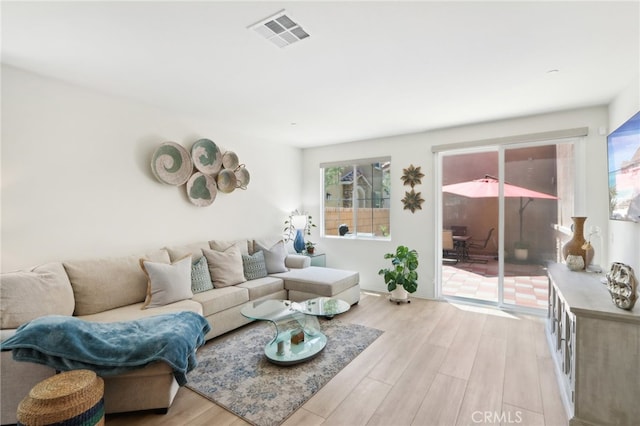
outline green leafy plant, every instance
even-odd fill
[[[528,249],[529,247],[529,243],[525,241],[516,241],[514,244],[514,248],[517,249]]]
[[[314,254],[315,250],[315,243],[314,243],[310,241],[306,241],[305,244],[305,249],[308,255],[309,254]]]
[[[395,290],[397,286],[401,286],[409,293],[413,293],[417,290],[418,282],[418,274],[416,270],[418,266],[418,253],[414,250],[400,244],[397,248],[395,253],[388,253],[384,255],[384,259],[391,259],[392,267],[379,270],[378,274],[384,276],[384,280],[389,292]]]
[[[285,241],[292,240],[296,233],[297,228],[293,225],[292,220],[294,216],[305,215],[306,217],[306,223],[302,231],[306,236],[311,236],[311,229],[317,226],[313,223],[312,216],[298,211],[299,210],[295,210],[291,212],[288,218],[284,223],[285,226],[283,230],[286,236]]]

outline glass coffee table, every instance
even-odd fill
[[[350,310],[350,305],[342,300],[324,297],[320,297],[301,302],[294,302],[286,300],[263,300],[247,304],[241,311],[242,315],[251,319],[269,321],[274,324],[276,333],[272,341],[266,344],[264,351],[267,359],[273,363],[281,365],[291,365],[309,360],[318,355],[326,346],[327,338],[321,331],[317,317],[321,316],[329,318]]]

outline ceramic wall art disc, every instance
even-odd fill
[[[156,149],[152,157],[151,166],[154,176],[162,183],[173,185],[181,185],[187,182],[193,170],[193,164],[190,156],[187,150],[180,145],[174,142],[165,142]]]
[[[250,181],[250,174],[248,170],[243,165],[241,166],[235,170],[235,174],[237,181],[237,187],[241,189],[246,189]]]
[[[222,153],[215,143],[208,139],[200,139],[194,143],[191,149],[191,154],[193,163],[197,169],[204,174],[213,175],[217,174],[221,170],[222,162]]]
[[[224,169],[230,169],[235,170],[238,166],[239,165],[239,161],[238,157],[236,153],[232,151],[226,151],[223,156],[222,164]]]
[[[217,184],[218,188],[221,192],[228,193],[232,192],[236,187],[236,176],[233,170],[229,169],[224,169],[220,171],[217,177]]]
[[[191,202],[197,206],[208,206],[215,200],[217,193],[217,189],[215,180],[212,176],[204,174],[200,172],[196,172],[189,179],[186,186],[187,194]]]

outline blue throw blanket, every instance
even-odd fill
[[[102,376],[115,375],[134,370],[156,361],[163,361],[172,367],[177,382],[181,386],[187,383],[186,374],[197,366],[196,349],[205,343],[204,337],[211,328],[205,318],[196,313],[184,311],[150,317],[132,321],[101,323],[85,321],[74,317],[54,315],[38,318],[20,326],[14,336],[1,343],[0,350],[12,350],[12,357],[18,361],[28,361],[43,364],[61,371],[80,369],[89,369]]]

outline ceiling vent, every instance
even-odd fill
[[[302,27],[294,21],[286,14],[285,9],[252,25],[248,28],[253,30],[277,46],[282,48],[309,37],[308,33],[304,31]]]

